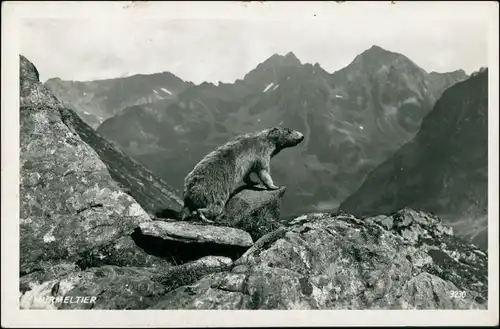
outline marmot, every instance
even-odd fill
[[[185,178],[183,195],[184,205],[182,212],[182,219],[185,220],[194,215],[206,222],[212,222],[221,215],[232,192],[243,183],[250,185],[255,185],[259,182],[253,182],[250,176],[254,172],[259,179],[270,190],[280,189],[275,186],[270,174],[270,159],[276,155],[285,148],[296,146],[304,139],[304,135],[298,131],[280,127],[274,127],[255,133],[241,135],[214,150],[203,158]]]

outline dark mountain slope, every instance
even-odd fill
[[[446,90],[433,109],[426,117],[418,134],[413,140],[405,145],[390,158],[370,173],[359,190],[350,196],[341,204],[340,208],[359,216],[393,212],[404,207],[410,207],[435,213],[451,223],[457,228],[458,232],[483,247],[487,247],[488,122],[488,74],[486,70]]]

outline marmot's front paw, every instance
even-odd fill
[[[274,186],[269,186],[268,189],[271,190],[277,190],[281,188],[281,186],[276,186],[272,185]]]

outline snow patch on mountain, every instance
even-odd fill
[[[403,105],[408,104],[412,104],[419,105],[419,102],[416,97],[411,97],[402,102]]]
[[[268,85],[266,87],[263,91],[263,92],[267,92],[274,84],[274,82],[273,82]]]
[[[170,94],[168,95],[172,95],[172,91],[171,93],[168,89],[162,87],[161,90],[164,91],[164,92]]]

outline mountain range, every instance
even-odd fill
[[[373,46],[360,54],[346,67],[333,73],[326,72],[319,64],[302,63],[292,52],[283,55],[275,54],[233,83],[220,83],[216,85],[207,82],[197,85],[182,80],[169,73],[136,76],[99,81],[77,82],[50,79],[44,84],[69,107],[73,109],[105,138],[178,190],[182,190],[183,178],[204,155],[236,135],[281,125],[302,131],[306,138],[299,146],[281,153],[272,160],[271,173],[276,184],[288,186],[283,202],[283,217],[313,211],[332,211],[363,184],[367,174],[393,155],[397,150],[415,137],[423,120],[446,89],[469,77],[461,70],[445,73],[427,72],[404,55]]]

